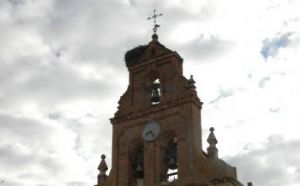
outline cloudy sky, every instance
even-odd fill
[[[244,183],[252,181],[255,186],[300,186],[300,110],[300,0],[294,0],[165,0],[7,0],[0,0],[0,186],[90,186],[96,183],[97,167],[102,153],[107,154],[107,162],[110,166],[111,148],[111,125],[109,120],[117,109],[117,102],[126,89],[128,82],[128,73],[124,61],[124,53],[135,46],[148,43],[151,38],[151,23],[145,19],[151,15],[154,8],[165,14],[160,20],[159,41],[170,49],[175,50],[184,58],[184,76],[194,75],[199,96],[204,103],[202,124],[204,145],[205,150],[207,146],[206,140],[209,127],[213,126],[218,139],[219,156],[237,168],[239,179]]]

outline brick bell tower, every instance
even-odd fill
[[[195,82],[192,76],[188,79],[183,76],[182,68],[183,60],[178,53],[170,50],[159,43],[156,31],[158,25],[154,25],[155,30],[150,43],[146,45],[137,47],[127,52],[125,56],[126,65],[129,72],[129,84],[125,93],[120,97],[118,109],[111,121],[113,128],[112,151],[112,166],[109,176],[106,175],[107,167],[104,154],[101,157],[101,162],[98,168],[100,172],[98,176],[98,182],[96,186],[161,186],[165,185],[184,186],[243,186],[237,179],[236,169],[227,164],[222,160],[218,158],[217,140],[214,134],[214,129],[210,128],[210,133],[208,139],[209,146],[206,153],[202,149],[201,114],[202,103],[198,97],[195,88]]]

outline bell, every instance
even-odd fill
[[[160,101],[160,97],[157,95],[153,95],[151,98],[151,102],[154,103],[159,103]]]
[[[168,168],[170,168],[172,170],[177,169],[177,165],[176,161],[174,157],[170,157],[168,163]]]
[[[151,97],[151,102],[154,103],[159,103],[160,101],[159,85],[159,84],[160,83],[154,83],[152,84]]]
[[[136,178],[143,178],[144,176],[144,174],[141,164],[138,164],[133,174]]]

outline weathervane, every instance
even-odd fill
[[[158,17],[164,15],[162,13],[158,14],[157,14],[155,9],[152,11],[154,12],[153,16],[147,18],[147,20],[149,20],[153,19],[153,26],[154,24],[153,31],[155,35],[157,31],[157,29],[160,25],[159,26],[156,22],[156,20]]]

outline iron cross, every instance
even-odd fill
[[[149,20],[153,19],[153,25],[154,25],[153,29],[154,35],[157,31],[157,29],[160,25],[157,24],[156,21],[158,17],[164,15],[162,13],[158,14],[157,14],[155,9],[152,11],[154,12],[153,16],[147,18],[147,20]]]

